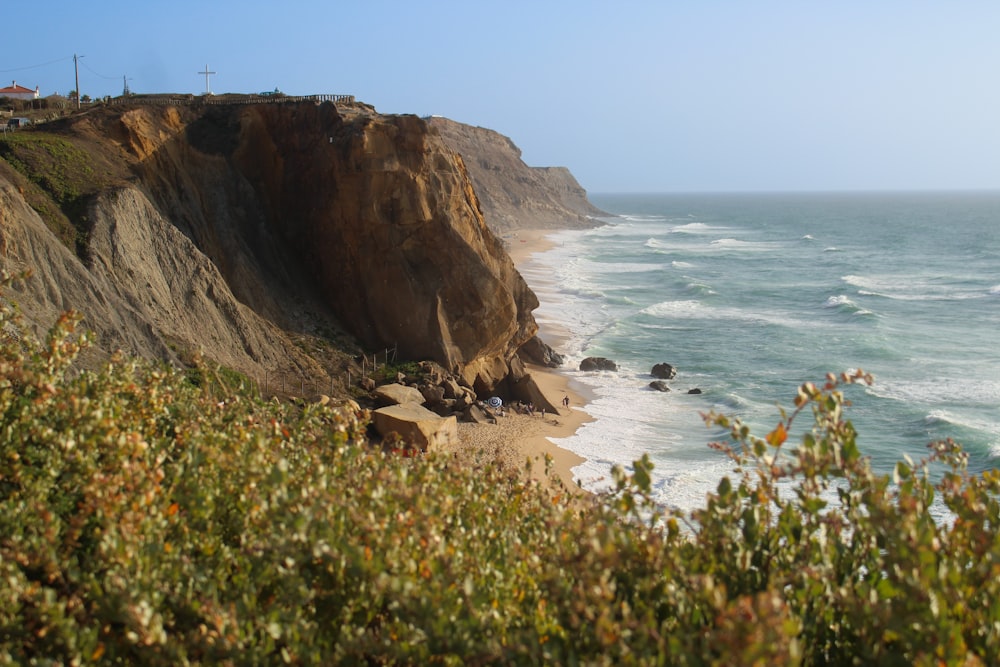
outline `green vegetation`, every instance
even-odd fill
[[[373,377],[378,383],[391,382],[396,382],[400,374],[410,377],[422,377],[424,373],[419,364],[420,363],[408,361],[397,363],[387,363],[383,365],[379,365],[373,373]]]
[[[687,517],[665,514],[649,500],[649,461],[638,461],[631,476],[615,471],[615,490],[591,503],[573,501],[566,489],[525,485],[522,476],[493,462],[477,469],[440,456],[396,457],[365,445],[363,417],[316,405],[298,408],[233,393],[224,400],[185,380],[182,373],[117,357],[99,371],[75,372],[72,359],[88,341],[71,314],[60,319],[42,342],[31,337],[6,305],[0,312],[0,664],[239,664],[995,664],[1000,656],[999,474],[967,475],[961,450],[947,442],[933,446],[927,464],[899,463],[892,478],[875,474],[857,450],[843,392],[860,374],[802,386],[792,409],[764,439],[724,416],[708,415],[708,423],[730,429],[733,442],[718,446],[740,464],[737,478],[723,480],[702,509]],[[936,496],[955,516],[945,525],[934,523],[927,510]],[[791,434],[811,410],[812,420],[793,448]],[[930,460],[945,464],[931,482]]]
[[[49,227],[69,248],[82,257],[85,253],[90,224],[87,215],[87,206],[91,195],[107,183],[106,177],[95,171],[90,154],[63,137],[38,130],[11,133],[0,144],[0,157],[39,189],[25,193],[28,202],[39,214]]]

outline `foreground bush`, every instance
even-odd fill
[[[830,379],[824,387],[802,386],[793,411],[763,440],[723,416],[708,415],[708,422],[731,429],[733,442],[719,446],[741,465],[736,481],[723,480],[702,509],[687,517],[663,515],[649,500],[649,462],[638,461],[630,478],[616,471],[616,490],[591,504],[574,502],[565,489],[526,485],[521,475],[492,464],[475,469],[440,457],[403,458],[384,454],[364,443],[364,423],[350,412],[255,401],[235,390],[220,396],[220,383],[191,384],[173,370],[116,358],[98,372],[71,372],[73,358],[87,339],[76,335],[73,316],[62,317],[43,342],[32,339],[4,306],[0,324],[0,662],[48,664],[425,664],[992,664],[997,662],[1000,620],[997,475],[967,476],[961,451],[948,443],[935,445],[927,463],[898,465],[893,479],[874,474],[856,449],[854,428],[843,418],[842,384],[868,380],[863,375]],[[926,510],[938,496],[955,516],[947,525],[936,524]],[[814,421],[793,450],[788,443],[796,421],[809,409]],[[932,460],[948,467],[934,484],[927,473]]]

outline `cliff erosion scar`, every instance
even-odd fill
[[[522,374],[517,352],[538,330],[531,312],[539,304],[485,220],[477,189],[493,190],[482,166],[510,159],[480,156],[471,170],[463,157],[495,133],[437,119],[382,115],[366,106],[286,102],[245,106],[115,106],[51,123],[0,147],[0,248],[6,270],[32,269],[37,274],[14,294],[31,321],[42,324],[69,306],[83,312],[105,351],[118,347],[145,357],[175,358],[194,348],[218,362],[250,374],[277,368],[313,373],[341,374],[352,362],[346,353],[335,363],[311,353],[311,346],[342,329],[368,350],[394,347],[403,359],[432,359],[484,392]],[[62,171],[78,170],[72,196],[59,197],[49,173],[55,164]],[[509,203],[490,201],[499,228],[514,225]],[[570,197],[577,186],[567,172],[549,180]],[[567,224],[584,217],[563,207]],[[559,204],[544,204],[558,217]],[[32,153],[49,153],[33,164]],[[65,158],[76,150],[84,159]]]

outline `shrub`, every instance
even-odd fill
[[[801,387],[794,409],[762,440],[734,419],[708,414],[707,421],[730,429],[732,442],[718,446],[738,463],[738,476],[723,480],[702,509],[688,516],[672,515],[651,503],[648,458],[635,463],[631,476],[614,470],[615,490],[587,504],[557,484],[534,486],[496,461],[474,466],[441,456],[397,457],[366,445],[364,416],[313,404],[304,408],[256,400],[235,390],[223,399],[171,369],[117,357],[98,371],[74,371],[73,358],[90,339],[76,333],[76,316],[61,317],[43,341],[33,339],[6,304],[0,315],[0,663],[240,664],[853,664],[989,664],[997,661],[998,595],[997,474],[967,475],[961,450],[949,443],[935,444],[927,461],[897,465],[894,477],[875,475],[857,449],[840,387],[869,379],[857,374]],[[947,525],[935,524],[926,509],[938,494],[955,516]],[[788,436],[807,408],[814,422],[793,450]],[[947,468],[933,483],[927,468],[940,462]]]

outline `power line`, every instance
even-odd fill
[[[82,66],[90,72],[99,78],[110,80],[116,80],[120,77],[116,76],[106,76],[99,73],[90,68],[86,63],[82,63]]]
[[[0,73],[10,73],[34,69],[65,61],[72,60],[73,56],[61,58],[44,63],[17,68],[4,70],[0,70]]]

